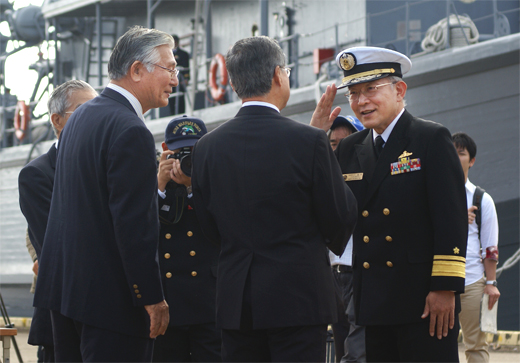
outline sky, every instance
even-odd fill
[[[24,100],[28,102],[30,98],[37,80],[37,72],[29,69],[29,65],[35,63],[38,59],[38,47],[30,47],[12,55],[7,58],[5,69],[6,70],[5,81],[6,87],[11,89],[11,93],[17,96],[19,100]],[[15,0],[14,2],[10,0],[13,5],[15,10],[24,7],[31,5],[41,6],[44,0]],[[10,33],[7,22],[0,23],[0,32],[9,37]],[[7,50],[12,50],[14,46],[13,42],[9,42]],[[42,50],[45,52],[47,46],[42,46]]]

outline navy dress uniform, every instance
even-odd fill
[[[156,337],[153,359],[154,362],[184,362],[188,361],[203,362],[214,362],[221,361],[220,352],[220,331],[217,331],[215,322],[216,312],[216,281],[219,246],[209,241],[203,234],[194,209],[190,188],[170,180],[164,192],[159,191],[158,199],[160,227],[159,260],[163,287],[170,311],[170,323],[165,335]],[[172,119],[166,129],[165,144],[169,150],[189,148],[206,132],[205,124],[199,119],[184,116]],[[183,160],[182,165],[190,160]],[[190,158],[189,152],[185,157]]]
[[[358,200],[358,220],[353,237],[354,298],[357,324],[366,326],[367,361],[458,361],[457,340],[458,320],[445,338],[431,337],[429,333],[430,316],[421,319],[427,297],[431,291],[453,291],[458,294],[464,291],[465,261],[467,230],[467,215],[463,174],[457,154],[451,142],[449,131],[440,124],[416,118],[406,111],[403,104],[401,111],[392,122],[388,133],[380,135],[387,140],[377,156],[374,129],[365,129],[342,140],[335,151],[346,182]],[[341,88],[392,76],[402,77],[411,67],[410,59],[397,52],[374,47],[357,47],[342,51],[336,58],[345,75]],[[371,87],[364,89],[365,100],[370,98]],[[375,109],[381,114],[383,105],[363,109]],[[457,294],[455,314],[461,309]],[[363,122],[363,115],[358,115],[354,104],[355,115]]]

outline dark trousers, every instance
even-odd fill
[[[37,362],[40,363],[50,363],[55,362],[54,351],[54,347],[52,346],[48,347],[44,346],[38,346],[37,357],[38,358]]]
[[[271,329],[251,330],[234,330],[222,329],[222,356],[223,362],[324,362],[326,358],[326,348],[327,324],[322,325],[293,327]]]
[[[365,328],[355,324],[354,302],[352,298],[353,288],[353,275],[351,266],[344,266],[340,272],[333,267],[333,273],[337,291],[341,298],[340,304],[338,304],[340,311],[338,311],[338,322],[332,325],[334,335],[334,339],[336,362],[366,362],[365,343]]]
[[[132,336],[87,325],[66,317],[60,313],[52,310],[51,314],[56,362],[150,362],[152,358],[153,344],[153,339]]]
[[[448,336],[440,340],[429,335],[429,316],[420,323],[400,325],[378,326],[367,326],[365,331],[366,337],[366,350],[368,362],[459,362],[458,347],[457,341],[459,330],[459,323],[457,315],[455,313],[455,323],[454,328],[448,331]]]
[[[153,362],[221,362],[221,334],[216,328],[213,322],[208,324],[203,324],[177,327],[173,326],[169,326],[164,336],[157,337],[154,345],[153,356]]]

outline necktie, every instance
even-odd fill
[[[377,157],[379,158],[380,155],[382,150],[385,143],[382,137],[380,135],[376,137],[375,142],[375,149]]]

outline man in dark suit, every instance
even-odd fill
[[[180,38],[176,35],[172,35],[175,42],[175,47],[173,51],[174,56],[180,71],[179,74],[179,83],[178,87],[173,88],[172,93],[181,92],[185,93],[187,90],[187,86],[189,82],[190,78],[189,61],[190,56],[188,52],[184,51],[180,46]],[[169,104],[171,115],[184,114],[185,112],[185,94],[181,96],[173,97],[169,99]]]
[[[337,320],[336,300],[332,299],[334,288],[327,247],[338,255],[342,254],[356,220],[356,201],[344,181],[325,133],[282,116],[278,112],[285,107],[290,96],[289,73],[283,52],[275,40],[265,37],[254,37],[237,41],[227,55],[226,61],[233,87],[244,104],[235,117],[200,139],[194,148],[192,181],[196,211],[205,234],[212,240],[221,244],[217,283],[217,326],[222,328],[222,361],[241,361],[316,362],[325,360],[327,324]]]
[[[56,163],[57,146],[58,141],[51,146],[48,152],[28,163],[21,171],[19,175],[19,196],[20,208],[27,221],[29,238],[36,252],[36,259],[34,263],[35,275],[38,271],[38,259],[40,255],[47,224],[54,182],[54,175]],[[74,110],[86,102],[97,96],[97,92],[87,83],[79,80],[70,80],[53,90],[48,102],[48,112],[53,129],[58,140],[62,130]],[[54,362],[54,353],[51,322],[49,310],[36,308],[33,316],[28,339],[28,344],[41,346],[40,359],[45,362]]]
[[[415,118],[404,109],[404,99],[407,87],[401,76],[411,68],[411,61],[404,55],[387,49],[368,47],[357,47],[342,51],[337,57],[337,63],[344,70],[343,87],[348,87],[347,97],[356,116],[367,129],[343,139],[335,151],[346,182],[357,197],[360,215],[354,234],[354,298],[357,324],[366,326],[366,345],[367,361],[378,362],[407,361],[449,362],[458,361],[457,339],[459,328],[457,314],[460,308],[459,293],[464,292],[465,260],[467,229],[467,216],[463,173],[448,130],[440,124]],[[336,108],[329,116],[336,89],[334,85],[327,89],[318,106],[311,124],[326,130],[340,110]]]
[[[220,331],[215,328],[216,275],[218,256],[220,249],[218,245],[209,241],[203,234],[193,206],[191,178],[191,151],[195,143],[207,132],[206,127],[202,120],[193,117],[181,116],[170,120],[165,131],[165,140],[162,144],[163,151],[158,168],[158,192],[159,216],[161,224],[159,250],[159,259],[164,291],[170,310],[170,323],[165,335],[157,337],[154,347],[153,362],[221,362],[221,346]]]
[[[108,63],[110,83],[100,96],[78,108],[71,117],[62,133],[56,167],[54,190],[44,242],[34,304],[51,310],[56,357],[56,361],[151,361],[154,337],[164,333],[168,324],[168,306],[164,300],[157,257],[158,231],[157,185],[155,147],[153,137],[144,123],[143,113],[152,108],[166,106],[171,88],[177,85],[176,64],[172,54],[173,40],[168,34],[152,29],[133,27],[118,40]]]

